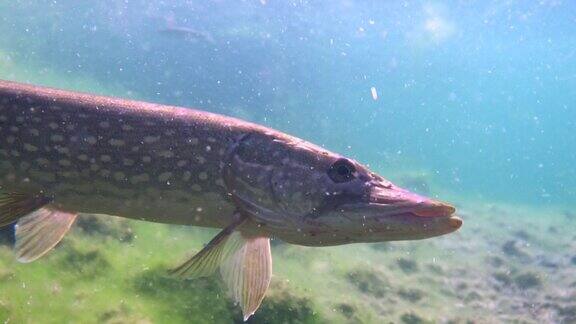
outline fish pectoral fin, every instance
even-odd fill
[[[34,195],[0,191],[0,227],[8,225],[50,203],[50,199],[41,195]]]
[[[42,195],[34,195],[0,191],[0,226],[8,225],[17,221],[15,235],[16,237],[15,248],[18,261],[26,263],[33,261],[42,256],[57,244],[67,232],[78,214],[58,210],[49,205],[51,199]]]
[[[243,313],[244,321],[254,314],[262,302],[271,280],[272,270],[272,261],[269,237],[262,236],[252,237],[246,237],[242,234],[238,232],[234,232],[229,239],[229,244],[237,247],[232,254],[222,260],[220,271],[223,278],[234,299],[240,306]]]
[[[56,209],[50,206],[46,206],[35,211],[19,219],[17,223],[15,235],[16,239],[15,246],[16,255],[19,262],[28,263],[37,259],[46,253],[56,245],[64,236],[68,231],[78,215],[77,214]]]

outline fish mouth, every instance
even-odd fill
[[[431,218],[442,218],[447,220],[447,224],[451,227],[452,230],[456,230],[460,228],[463,224],[463,220],[455,215],[454,214],[456,211],[455,207],[441,202],[434,202],[434,205],[430,205],[422,207],[416,208],[410,212],[412,214],[418,217]]]
[[[373,187],[368,196],[363,208],[369,213],[379,218],[399,216],[406,218],[412,218],[415,223],[427,223],[432,222],[437,223],[441,223],[457,230],[462,224],[462,220],[455,215],[456,208],[450,204],[419,195],[404,189],[392,185],[388,187],[377,186]],[[358,204],[357,208],[362,208],[362,204]]]
[[[415,212],[402,213],[398,214],[392,214],[388,216],[393,217],[399,217],[410,218],[422,221],[415,221],[418,223],[427,223],[426,218],[428,218],[431,223],[442,224],[446,224],[445,229],[447,233],[458,230],[462,226],[463,222],[461,218],[457,216],[452,213],[448,214],[449,213],[436,214],[432,216],[426,210],[426,216],[424,216]]]
[[[420,239],[447,234],[457,230],[463,225],[463,220],[455,215],[456,209],[452,206],[448,204],[427,199],[416,203],[404,203],[390,204],[373,202],[365,203],[348,204],[342,207],[342,209],[353,214],[361,215],[367,225],[371,228],[374,233],[381,233],[387,235],[379,240],[397,240]]]
[[[418,217],[428,217],[432,218],[441,217],[456,217],[452,215],[456,212],[455,207],[445,203],[433,201],[429,201],[425,203],[409,204],[405,203],[391,204],[374,202],[345,204],[340,207],[343,209],[352,211],[365,210],[369,212],[373,212],[385,214],[387,216],[411,214]]]
[[[440,202],[434,202],[421,207],[416,206],[411,212],[417,216],[424,217],[449,217],[454,214],[456,210],[453,206]]]

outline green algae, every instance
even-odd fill
[[[416,303],[422,300],[425,296],[425,292],[419,289],[415,288],[400,288],[398,292],[398,296],[403,299],[413,303]]]
[[[383,275],[374,270],[364,269],[357,269],[348,273],[347,277],[350,282],[355,286],[363,293],[368,294],[374,296],[378,298],[384,297],[389,289],[389,284]]]
[[[401,322],[405,324],[422,324],[431,323],[431,321],[425,319],[419,315],[413,312],[409,312],[404,314],[400,317]]]
[[[75,226],[80,229],[86,234],[95,238],[108,239],[114,239],[126,243],[132,242],[134,238],[134,234],[132,229],[128,220],[115,217],[101,217],[94,215],[84,215],[76,221]]]
[[[110,264],[100,250],[92,249],[85,251],[79,250],[69,246],[61,260],[60,265],[64,270],[77,275],[83,279],[94,278],[109,270]]]
[[[516,286],[521,289],[533,289],[542,286],[543,283],[540,275],[536,273],[532,272],[524,272],[526,273],[521,273],[515,276],[513,280]]]
[[[132,280],[132,288],[137,295],[141,295],[155,305],[156,310],[164,315],[155,317],[157,321],[184,322],[189,319],[202,323],[211,322],[224,323],[233,321],[235,313],[232,304],[226,296],[224,288],[215,276],[193,280],[185,280],[169,277],[165,268],[158,267],[153,269],[144,271]]]
[[[415,260],[406,258],[402,257],[404,258],[400,258],[397,260],[397,264],[404,273],[409,274],[416,273],[419,269],[417,262]]]
[[[352,304],[346,303],[340,303],[335,306],[335,307],[339,312],[343,314],[346,318],[350,319],[354,318],[357,312],[358,311],[356,306]]]
[[[275,283],[270,289],[269,293],[257,314],[247,322],[256,324],[273,323],[300,324],[325,323],[325,321],[317,312],[313,301],[308,297],[300,295],[292,291],[285,285]]]

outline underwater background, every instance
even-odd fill
[[[465,225],[456,233],[423,241],[360,244],[326,248],[309,248],[273,241],[274,271],[271,290],[250,323],[496,323],[576,323],[576,2],[556,0],[526,1],[392,1],[346,0],[288,1],[271,0],[153,1],[136,0],[72,1],[0,1],[0,79],[201,109],[253,121],[305,139],[369,165],[375,171],[403,187],[456,204]],[[216,230],[146,223],[109,217],[84,216],[56,250],[30,265],[17,264],[11,252],[9,230],[3,232],[0,253],[0,323],[241,323],[241,314],[228,299],[218,277],[184,282],[166,277],[166,270],[211,239]]]

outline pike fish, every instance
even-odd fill
[[[20,262],[30,262],[42,256],[60,241],[81,213],[113,215],[152,222],[209,227],[223,229],[203,249],[170,271],[178,277],[195,278],[220,273],[233,298],[241,307],[245,320],[259,308],[271,280],[272,268],[270,236],[290,243],[308,246],[327,246],[353,243],[424,239],[453,232],[463,224],[455,214],[455,208],[445,203],[417,195],[399,187],[355,161],[279,131],[237,119],[191,109],[98,96],[4,81],[0,81],[0,226],[16,222],[15,254]]]

